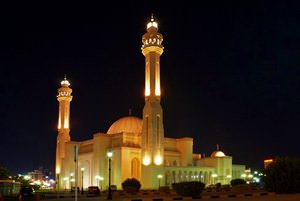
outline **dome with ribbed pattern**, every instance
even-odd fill
[[[107,132],[107,134],[125,133],[140,134],[142,131],[142,119],[132,116],[129,116],[121,118],[120,119],[113,123],[110,127]]]

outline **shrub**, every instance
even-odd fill
[[[205,184],[201,182],[180,182],[178,183],[173,183],[172,186],[175,191],[178,195],[185,196],[196,196],[200,195],[205,186]]]
[[[237,178],[239,179],[235,179],[231,180],[230,184],[231,182],[231,186],[234,186],[242,184],[246,184],[246,181],[243,179]]]
[[[123,183],[122,181],[122,186],[123,190],[127,191],[128,192],[134,192],[139,191],[140,187],[141,189],[141,185],[140,183],[137,179],[133,178],[130,178],[126,179]]]

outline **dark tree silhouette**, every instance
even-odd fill
[[[264,180],[266,190],[271,191],[278,193],[299,193],[300,191],[300,160],[298,159],[292,159],[285,157],[277,157],[272,163],[268,165],[264,171],[265,176],[263,178],[263,182]]]

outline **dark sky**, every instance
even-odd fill
[[[111,124],[118,119],[127,115],[130,107],[134,116],[142,117],[144,86],[144,57],[141,52],[141,38],[145,31],[145,26],[153,12],[159,24],[159,31],[163,34],[165,51],[161,57],[161,65],[162,105],[164,113],[165,137],[194,137],[194,152],[210,155],[218,143],[225,154],[232,155],[234,163],[243,164],[251,168],[262,168],[264,158],[278,156],[299,157],[300,153],[299,149],[300,79],[300,6],[298,1],[275,1],[195,1],[195,5],[187,1],[171,2],[161,1],[125,1],[121,4],[115,1],[108,1],[105,5],[83,3],[61,3],[10,5],[2,7],[0,37],[0,164],[15,174],[30,171],[39,167],[53,168],[55,163],[55,153],[57,129],[58,105],[56,97],[60,82],[66,73],[73,90],[73,100],[71,104],[71,140],[81,140],[90,139],[95,132],[106,132]]]

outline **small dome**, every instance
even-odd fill
[[[138,134],[142,132],[142,119],[132,116],[128,116],[126,117],[120,118],[120,119],[113,123],[110,127],[107,132],[107,134],[113,134],[125,132],[125,133],[129,133]]]
[[[211,157],[224,157],[227,155],[223,154],[225,153],[219,150],[214,151],[211,155]]]

